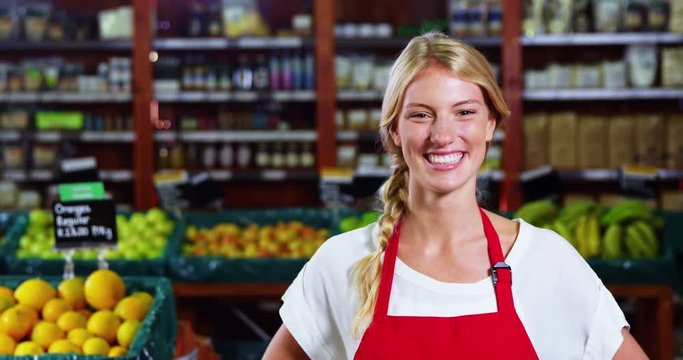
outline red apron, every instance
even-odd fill
[[[400,222],[396,227],[385,252],[379,291],[372,322],[364,334],[354,359],[452,359],[456,358],[469,359],[539,359],[525,330],[515,311],[511,288],[512,277],[510,268],[504,261],[498,236],[492,224],[484,212],[480,210],[488,245],[488,253],[492,268],[492,275],[499,312],[450,317],[388,316],[388,308],[400,235]]]

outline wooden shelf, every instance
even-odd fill
[[[594,46],[617,45],[644,44],[677,44],[679,45],[683,43],[683,34],[669,33],[576,33],[572,34],[544,34],[531,37],[522,37],[520,41],[523,46]]]
[[[683,99],[683,88],[642,88],[620,89],[591,88],[585,89],[541,89],[525,90],[523,94],[524,100],[531,101],[556,101],[571,100],[575,101],[592,100],[632,100]]]

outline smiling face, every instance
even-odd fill
[[[390,132],[393,143],[400,148],[410,172],[410,189],[443,194],[450,193],[467,185],[474,191],[476,183],[476,174],[485,157],[487,142],[491,141],[496,123],[487,106],[481,88],[476,84],[459,79],[452,71],[439,64],[432,63],[417,74],[407,88],[398,116],[396,128]]]

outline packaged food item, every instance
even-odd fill
[[[497,37],[501,36],[502,32],[502,7],[501,0],[489,0],[488,4],[487,21],[487,35],[490,37]]]
[[[605,61],[602,63],[603,85],[605,88],[618,89],[626,87],[626,65],[624,61]]]
[[[577,166],[576,141],[577,135],[577,121],[576,114],[572,112],[560,112],[549,115],[549,130],[550,134],[549,138],[550,144],[549,156],[550,164],[557,169],[575,169]]]
[[[57,158],[57,147],[50,145],[40,145],[33,148],[33,166],[36,168],[43,168],[50,167],[54,165]]]
[[[607,146],[607,118],[599,116],[581,116],[578,120],[578,141],[577,146],[579,154],[579,168],[586,169],[604,168],[608,165]]]
[[[368,112],[364,109],[353,109],[348,111],[347,118],[347,122],[349,130],[360,131],[366,130],[368,126],[367,127],[368,121]]]
[[[222,12],[223,16],[224,32],[225,36],[229,38],[235,38],[245,36],[268,36],[270,32],[269,27],[263,19],[259,11],[257,2],[254,0],[223,0],[223,8]]]
[[[358,167],[361,168],[372,168],[377,167],[379,162],[379,158],[378,154],[367,153],[363,153],[358,156]]]
[[[0,209],[14,209],[16,205],[17,197],[19,190],[15,183],[7,181],[2,181],[0,184]]]
[[[290,142],[287,146],[287,151],[285,157],[285,166],[289,168],[295,168],[299,166],[300,164],[300,157],[297,150],[297,144],[293,142]]]
[[[632,164],[635,160],[635,121],[634,117],[625,115],[621,115],[611,117],[608,122],[608,137],[607,141],[608,157],[608,168],[617,169],[626,164]]]
[[[670,12],[669,23],[668,27],[670,32],[675,33],[683,33],[683,0],[670,0]]]
[[[662,49],[661,59],[662,65],[662,87],[682,87],[683,85],[683,67],[683,47],[668,47]]]
[[[468,7],[468,30],[467,32],[469,37],[474,37],[474,38],[486,36],[486,14],[487,16],[486,1],[477,1],[475,2],[469,2]]]
[[[228,168],[228,169],[232,167],[234,162],[234,152],[231,144],[227,143],[224,143],[221,148],[220,152],[219,157],[220,166],[223,168]]]
[[[381,108],[373,108],[368,111],[369,116],[368,123],[368,130],[373,131],[377,131],[379,130],[382,118],[382,112]]]
[[[655,78],[657,71],[657,45],[640,45],[630,45],[626,50],[626,57],[629,68],[629,77],[631,85],[635,87],[643,87],[648,88],[654,86]]]
[[[0,40],[6,40],[15,37],[18,32],[16,26],[17,28],[17,23],[16,19],[15,8],[7,5],[0,5]]]
[[[3,161],[4,167],[9,168],[19,168],[24,166],[25,162],[24,153],[22,147],[19,145],[5,145],[2,152],[3,157]]]
[[[645,30],[647,23],[649,3],[651,1],[637,0],[628,0],[625,8],[624,15],[623,27],[625,31],[633,32],[637,31],[641,31]]]
[[[545,32],[543,19],[544,5],[544,0],[524,0],[524,9],[523,32],[524,36],[531,37],[538,34],[542,34]]]
[[[359,56],[354,59],[353,63],[352,80],[352,85],[354,90],[362,91],[370,89],[370,85],[373,77],[374,61],[371,56]]]
[[[347,89],[351,86],[352,63],[349,57],[339,55],[335,57],[335,80],[337,89]]]
[[[340,109],[337,109],[335,113],[335,125],[337,130],[344,130],[348,129],[347,123],[346,120],[346,112]]]
[[[653,0],[649,2],[647,18],[648,30],[654,32],[662,32],[666,31],[668,26],[667,22],[669,18],[669,1],[665,0]]]
[[[636,122],[636,151],[637,161],[642,164],[658,167],[662,166],[663,160],[665,139],[664,134],[665,126],[663,117],[658,114],[638,115]]]
[[[574,69],[575,81],[574,85],[578,88],[595,88],[602,87],[602,68],[600,65],[592,64],[577,64]]]
[[[571,30],[572,8],[573,0],[546,0],[544,6],[543,10],[545,22],[545,29],[547,33],[554,34],[560,34],[569,33]]]
[[[207,169],[211,169],[215,166],[217,158],[217,150],[214,144],[207,144],[204,148],[202,154],[202,162],[203,166]]]
[[[246,143],[242,143],[238,148],[237,153],[237,159],[236,157],[238,167],[245,168],[249,167],[252,161],[252,151],[250,146]]]
[[[22,190],[19,194],[17,201],[17,208],[22,209],[32,209],[41,208],[42,200],[40,193],[34,190]]]
[[[449,6],[448,11],[450,22],[449,27],[451,35],[457,38],[463,38],[468,36],[469,19],[468,8],[468,2],[465,0],[449,0]]]
[[[524,116],[523,122],[524,142],[524,165],[525,169],[531,169],[548,164],[548,116],[544,113],[531,113]]]
[[[673,169],[683,169],[683,115],[679,114],[672,114],[667,119],[666,142],[666,163],[668,168]]]
[[[591,0],[577,0],[573,2],[572,15],[572,25],[571,25],[573,32],[578,33],[587,33],[592,32],[593,20],[593,14],[591,10]]]
[[[255,155],[255,162],[257,167],[261,168],[265,168],[271,166],[271,155],[268,150],[267,144],[264,141],[258,144],[257,151]]]
[[[34,3],[26,5],[22,11],[24,23],[24,34],[27,40],[34,41],[41,41],[45,35],[51,10],[51,5],[48,3]]]
[[[357,145],[350,143],[344,143],[339,145],[337,149],[337,166],[342,167],[348,167],[355,168],[357,160]]]
[[[307,168],[311,168],[315,166],[315,156],[313,148],[313,144],[309,142],[305,142],[301,144],[302,149],[299,161],[302,167]]]
[[[593,0],[594,28],[597,32],[615,32],[619,30],[621,15],[622,13],[621,0]]]
[[[566,89],[572,87],[573,72],[574,70],[572,66],[568,65],[563,65],[554,63],[549,66],[547,70],[547,74],[549,79],[549,88]]]

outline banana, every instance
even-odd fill
[[[593,212],[597,208],[597,204],[594,201],[578,201],[571,204],[567,206],[560,210],[557,220],[567,225],[567,227],[571,229],[575,226],[579,216],[588,213]]]
[[[557,216],[557,208],[550,200],[541,200],[528,203],[522,206],[514,215],[515,218],[521,218],[533,225],[540,226],[550,222]]]
[[[657,237],[652,227],[648,224],[642,221],[635,221],[632,225],[639,233],[642,239],[645,244],[648,251],[647,252],[648,257],[654,257],[658,254],[659,246]]]
[[[628,225],[626,228],[626,243],[628,252],[631,258],[636,259],[640,259],[649,257],[650,252],[645,241],[635,225]]]
[[[601,225],[605,226],[609,226],[615,223],[623,223],[636,220],[643,220],[650,221],[653,217],[652,210],[640,201],[634,200],[626,200],[607,211],[600,220]]]
[[[576,225],[574,229],[574,237],[577,244],[577,249],[583,258],[587,258],[590,256],[589,251],[589,247],[587,241],[588,233],[587,235],[588,226],[587,228],[588,215],[581,215],[578,219]]]
[[[618,224],[613,224],[607,228],[603,239],[602,256],[605,259],[618,259],[623,257],[622,243],[623,241],[623,227]]]
[[[600,228],[598,219],[595,214],[592,214],[587,217],[586,225],[587,251],[589,257],[595,257],[600,255]]]
[[[577,243],[575,238],[571,231],[565,224],[558,220],[552,223],[555,231],[561,236],[569,242],[574,248],[578,248],[578,243]]]

